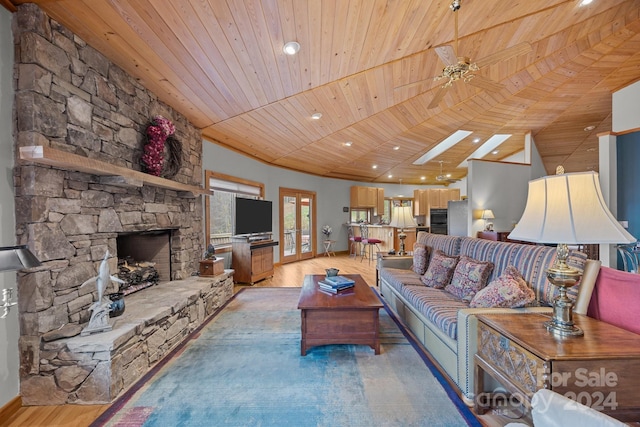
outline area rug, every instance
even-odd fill
[[[162,427],[169,426],[481,426],[479,422],[423,354],[411,337],[385,309],[380,311],[381,339],[381,354],[376,356],[370,347],[357,345],[330,345],[311,348],[304,357],[300,355],[300,311],[296,308],[301,288],[245,288],[235,295],[226,306],[179,348],[166,358],[114,403],[92,426]]]

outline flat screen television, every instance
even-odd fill
[[[272,232],[272,201],[236,197],[235,216],[235,235],[246,235]]]

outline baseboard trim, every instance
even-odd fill
[[[16,397],[0,408],[0,424],[7,422],[22,406],[21,396],[16,396]]]

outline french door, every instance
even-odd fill
[[[313,258],[315,254],[316,242],[315,200],[316,194],[315,192],[285,188],[280,188],[280,194],[279,198],[280,208],[279,228],[280,232],[280,259],[282,263],[286,263]]]

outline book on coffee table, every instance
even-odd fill
[[[324,288],[320,287],[319,290],[320,292],[325,293],[329,295],[351,295],[355,294],[354,288],[355,287],[351,286],[349,287],[340,289],[330,288]]]
[[[318,284],[319,288],[332,291],[336,291],[350,288],[354,287],[354,283],[334,284],[329,282],[323,281],[319,281]]]
[[[346,277],[342,276],[327,276],[323,281],[329,283],[333,285],[342,285],[349,284],[354,285],[355,281]]]

